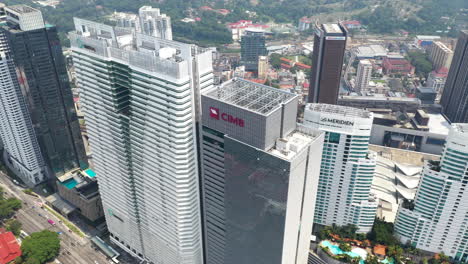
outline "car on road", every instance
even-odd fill
[[[29,236],[25,231],[21,230],[20,233],[20,238],[24,239],[25,237]]]
[[[47,222],[52,225],[55,226],[56,225],[55,221],[51,220],[53,219],[48,219]]]

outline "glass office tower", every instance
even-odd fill
[[[296,125],[298,97],[287,92],[239,79],[235,79],[202,93],[202,173],[206,263],[211,264],[223,263],[228,264],[307,263],[307,259],[311,233],[323,140],[323,133]]]

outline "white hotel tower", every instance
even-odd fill
[[[468,192],[467,188],[468,180],[468,124],[453,124],[446,141],[445,148],[440,163],[427,162],[424,167],[414,202],[400,205],[395,224],[396,232],[403,243],[410,241],[412,245],[423,250],[434,252],[443,252],[464,264],[468,262]]]
[[[373,114],[368,111],[355,108],[325,104],[307,104],[305,110],[304,125],[326,132],[323,150],[314,222],[321,225],[329,225],[336,224],[340,226],[350,224],[354,224],[359,228],[358,232],[366,233],[371,230],[374,220],[378,203],[370,192],[376,164],[376,158],[375,153],[370,153],[368,147],[373,119]]]
[[[136,33],[133,28],[119,28],[75,18],[75,31],[70,36],[79,88],[92,152],[108,228],[111,234],[111,240],[136,257],[156,264],[203,264],[200,198],[196,122],[199,111],[199,93],[213,85],[211,53],[196,46]]]

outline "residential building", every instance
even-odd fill
[[[311,128],[318,129],[325,132],[325,136],[318,188],[314,222],[321,225],[329,225],[336,224],[340,226],[354,223],[358,228],[358,232],[365,233],[369,232],[372,228],[378,204],[374,196],[371,192],[371,187],[376,165],[376,155],[368,149],[372,125],[373,116],[371,112],[361,109],[325,104],[306,104],[304,118],[304,125]]]
[[[86,20],[75,18],[75,31],[69,34],[82,107],[84,114],[104,211],[111,241],[138,259],[155,263],[178,264],[203,264],[201,218],[196,121],[199,117],[199,92],[211,87],[213,82],[212,63],[212,52],[195,46],[137,33],[132,29],[110,26]]]
[[[234,79],[219,86],[202,92],[202,174],[206,264],[265,264],[274,263],[289,264],[293,263],[302,264],[307,263],[312,225],[323,142],[323,132],[296,124],[298,96],[281,90],[240,79]]]
[[[165,14],[161,14],[160,9],[149,6],[142,6],[139,10],[138,15],[129,13],[114,12],[113,17],[117,22],[117,26],[121,27],[132,28],[136,29],[136,31],[143,34],[152,36],[163,39],[172,40],[172,32],[171,21],[170,17]]]
[[[448,68],[440,68],[440,69],[430,72],[428,76],[426,83],[426,87],[428,87],[432,88],[440,95],[442,94],[446,81],[448,73]]]
[[[264,80],[267,78],[269,67],[268,56],[259,56],[258,69],[258,79],[263,80]]]
[[[313,103],[320,103],[335,104],[337,103],[341,80],[341,75],[343,64],[343,60],[346,46],[347,32],[345,28],[339,24],[323,24],[319,25],[316,25],[316,30],[314,36],[314,45],[312,59],[312,69],[310,85],[308,97],[308,102]]]
[[[1,73],[2,84],[1,103],[3,108],[0,114],[1,137],[4,144],[4,158],[6,163],[28,186],[32,187],[47,180],[51,180],[77,168],[84,168],[88,166],[74,105],[65,62],[56,27],[44,23],[41,12],[36,9],[23,5],[5,6],[7,24],[0,28],[2,56],[1,61],[2,66]]]
[[[452,64],[450,68],[445,86],[440,103],[442,106],[444,115],[453,123],[468,122],[468,84],[467,80],[468,76],[468,30],[463,30],[460,34],[454,54]]]
[[[260,56],[267,56],[268,54],[266,47],[265,40],[265,31],[258,29],[246,29],[245,33],[241,39],[241,64],[245,66],[246,71],[258,72],[258,65]]]
[[[439,41],[435,41],[432,45],[430,49],[429,56],[430,59],[433,64],[434,69],[446,68],[449,69],[453,58],[453,51],[446,46],[446,45]]]
[[[384,59],[382,64],[383,68],[385,74],[390,75],[410,75],[414,74],[415,70],[415,67],[411,65],[411,64],[408,60],[404,59],[397,59],[386,57]]]
[[[298,28],[299,31],[304,31],[309,30],[313,25],[313,20],[307,17],[301,17],[303,18],[299,19]]]
[[[372,63],[368,60],[361,60],[359,63],[357,71],[356,81],[355,86],[355,91],[363,91],[368,90],[370,81],[372,76],[372,67],[373,69]]]
[[[422,175],[414,201],[406,203],[400,206],[395,224],[395,230],[402,243],[410,242],[415,247],[423,250],[438,253],[443,252],[447,255],[462,263],[468,262],[468,246],[466,242],[468,235],[466,224],[466,219],[468,211],[466,184],[468,180],[468,124],[461,124],[457,123],[452,125],[440,162],[426,162],[423,169]]]

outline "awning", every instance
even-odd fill
[[[57,209],[64,215],[68,215],[77,209],[76,208],[76,207],[72,205],[65,200],[57,193],[56,193],[46,197],[46,201],[51,205]]]
[[[108,245],[100,238],[96,236],[95,236],[91,238],[91,241],[105,253],[108,257],[112,258],[116,257],[120,255],[118,252]]]

